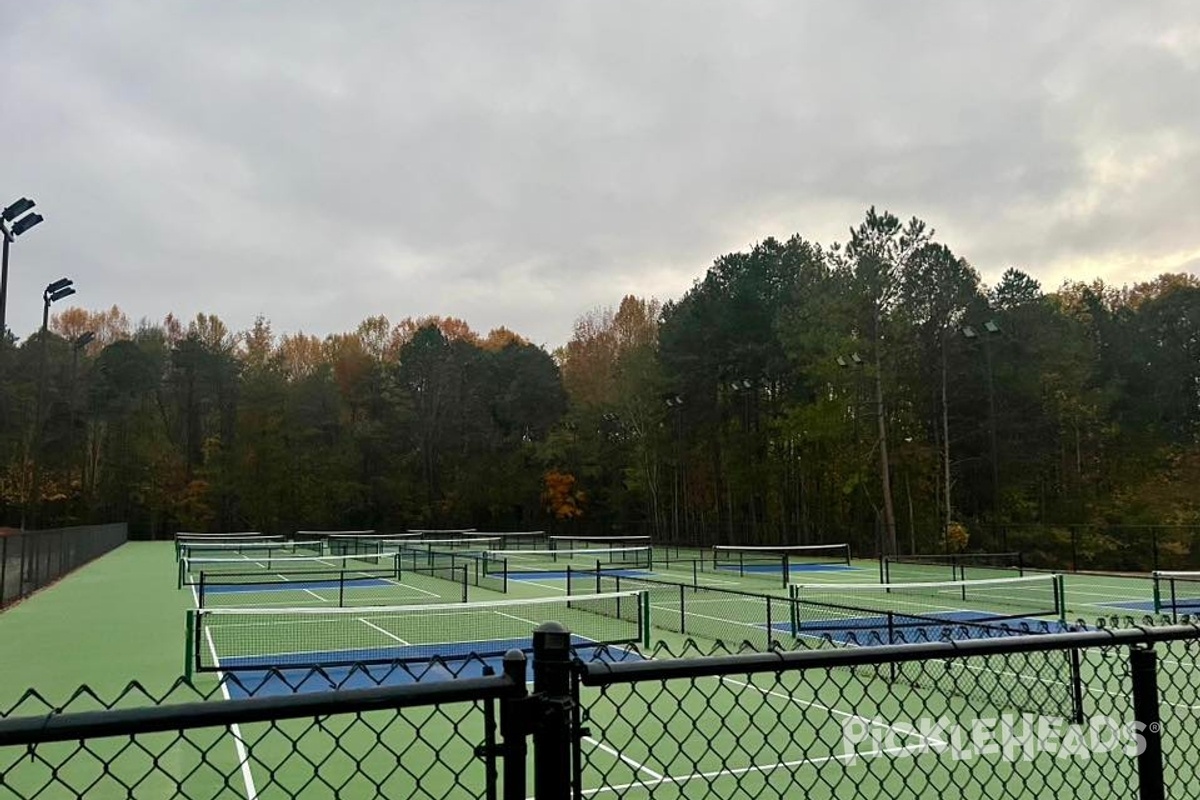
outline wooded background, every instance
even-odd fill
[[[1122,288],[1073,281],[1047,292],[1025,272],[1011,268],[991,287],[924,224],[871,209],[845,243],[826,246],[795,236],[719,257],[683,297],[663,303],[633,296],[579,317],[571,341],[550,353],[504,328],[482,336],[455,318],[365,319],[353,333],[276,336],[265,318],[246,331],[232,331],[215,315],[132,324],[119,308],[97,313],[73,307],[54,316],[45,344],[45,389],[40,436],[34,413],[43,343],[39,334],[0,342],[0,524],[45,527],[111,520],[128,521],[133,536],[163,536],[177,529],[209,530],[466,526],[495,529],[551,528],[561,532],[652,534],[661,541],[775,543],[853,541],[857,551],[931,551],[983,542],[996,524],[1200,525],[1196,488],[1200,483],[1200,280],[1181,273]],[[85,330],[97,335],[85,348],[71,344]]]

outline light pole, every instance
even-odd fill
[[[962,328],[963,336],[971,341],[978,340],[982,341],[985,358],[989,412],[989,440],[991,460],[993,492],[993,525],[997,525],[1000,496],[998,469],[995,398],[992,363],[989,340],[1002,332],[994,321],[988,320],[981,325],[988,336],[980,337],[978,332],[969,325]]]
[[[46,286],[43,295],[43,312],[40,333],[40,351],[34,422],[35,426],[33,441],[34,446],[29,504],[32,508],[28,514],[30,530],[36,527],[40,503],[40,470],[42,435],[42,413],[45,384],[46,360],[48,332],[48,318],[50,306],[57,301],[74,294],[73,281],[65,277]]]
[[[36,204],[28,198],[22,198],[0,211],[0,236],[3,240],[0,258],[0,339],[6,335],[6,310],[8,275],[9,248],[11,243],[15,238],[43,221],[43,217],[36,213],[28,213]]]

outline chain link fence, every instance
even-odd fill
[[[1041,797],[1052,793],[1094,797],[1200,797],[1200,703],[1197,699],[1200,627],[1156,618],[1114,617],[1062,632],[1015,630],[988,638],[949,629],[912,638],[907,645],[848,645],[831,637],[767,649],[746,638],[736,644],[693,638],[642,649],[624,646],[589,650],[586,662],[572,650],[570,633],[553,623],[540,625],[531,642],[532,668],[517,650],[500,659],[470,658],[354,668],[183,679],[158,694],[135,682],[110,695],[83,687],[64,700],[28,691],[0,711],[0,797],[24,800],[87,797],[185,798],[448,797],[513,798],[752,798]]]
[[[127,524],[114,524],[25,531],[0,532],[0,610],[52,583],[92,560],[118,547],[128,539]]]

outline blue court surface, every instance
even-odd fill
[[[301,591],[338,590],[340,585],[353,589],[372,587],[396,587],[395,581],[381,578],[373,579],[362,579],[356,578],[350,581],[342,582],[334,580],[291,581],[287,582],[265,581],[258,583],[220,584],[205,584],[204,589],[205,594],[261,593],[267,591]]]
[[[1124,600],[1122,601],[1099,603],[1098,606],[1134,611],[1152,614],[1156,612],[1153,600],[1147,600],[1143,601],[1135,600]],[[1200,602],[1196,604],[1200,607]]]
[[[893,624],[889,626],[887,615],[856,617],[830,617],[826,619],[797,619],[797,631],[799,635],[828,639],[832,642],[863,646],[987,638],[1014,635],[1074,632],[1080,628],[1059,621],[1036,618],[1011,618],[996,620],[994,614],[969,610],[933,612],[914,618],[898,614],[893,616]],[[772,628],[791,633],[791,621],[774,622]]]
[[[529,639],[513,640],[508,642],[496,641],[460,643],[397,648],[396,659],[404,659],[403,663],[372,663],[346,664],[358,657],[379,661],[379,650],[284,654],[277,659],[281,666],[272,670],[238,668],[239,658],[221,659],[221,666],[232,671],[226,673],[226,685],[231,699],[262,697],[403,685],[484,676],[484,667],[491,667],[498,675],[504,670],[501,650],[524,649],[527,657],[526,680],[532,680],[533,655],[528,651]],[[619,661],[642,660],[642,655],[618,645],[591,645],[585,640],[573,636],[575,656],[585,661]],[[294,663],[317,664],[324,658],[340,664],[321,668],[284,666],[289,659]]]

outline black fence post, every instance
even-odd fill
[[[1161,727],[1157,681],[1157,655],[1153,648],[1135,646],[1130,648],[1130,659],[1134,714],[1136,722],[1142,724],[1140,733],[1145,744],[1138,755],[1139,795],[1140,800],[1165,800],[1165,791],[1162,752]]]
[[[497,726],[496,721],[496,701],[488,700],[483,703],[485,738],[485,744],[481,749],[485,764],[485,800],[497,800],[498,769],[497,764],[497,750],[495,743]],[[486,677],[491,677],[495,675],[495,668],[489,664],[483,666],[482,674]]]
[[[524,800],[527,794],[527,762],[526,723],[522,703],[526,698],[526,656],[521,650],[508,650],[503,659],[503,673],[520,687],[520,694],[514,698],[505,698],[500,701],[500,730],[502,739],[503,765],[504,770],[502,795],[505,800]]]
[[[1084,700],[1083,679],[1081,665],[1081,650],[1073,647],[1068,653],[1070,678],[1072,691],[1072,722],[1077,725],[1085,724],[1086,716],[1084,706]]]
[[[534,799],[539,800],[569,800],[571,792],[571,773],[572,733],[570,725],[571,687],[571,665],[570,632],[558,622],[544,622],[535,629],[533,635],[534,675],[534,692],[540,698],[542,718],[533,735],[534,757]]]

